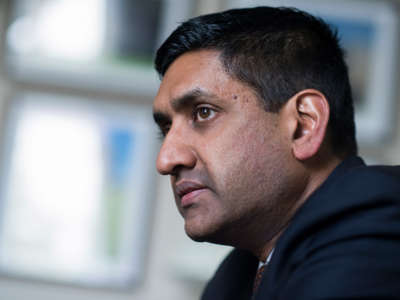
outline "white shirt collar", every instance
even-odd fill
[[[271,259],[275,249],[273,248],[269,254],[265,262],[261,261],[259,263],[258,269],[259,268],[264,265],[268,265]]]

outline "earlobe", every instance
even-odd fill
[[[314,157],[319,151],[325,139],[329,118],[329,105],[327,100],[321,92],[311,89],[300,91],[288,101],[293,101],[292,105],[293,109],[293,115],[296,119],[296,130],[293,132],[292,147],[293,154],[296,159],[303,161]]]

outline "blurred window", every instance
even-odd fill
[[[152,60],[156,49],[177,24],[189,15],[192,6],[192,0],[84,0],[14,0],[12,5],[10,21],[6,33],[6,56],[9,72],[14,78],[42,83],[66,86],[92,88],[99,90],[109,90],[134,94],[138,92],[153,96],[158,86],[158,79],[153,68]]]
[[[154,159],[151,154],[154,147],[150,113],[137,106],[100,103],[82,99],[66,98],[41,94],[27,94],[14,101],[9,117],[3,168],[0,225],[0,269],[5,273],[49,280],[65,281],[84,285],[117,286],[126,286],[139,279],[144,269],[143,259],[147,241],[151,189],[149,186],[153,171],[152,165]]]

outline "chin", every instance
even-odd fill
[[[188,236],[194,241],[199,242],[208,242],[216,244],[227,245],[231,245],[231,244],[226,237],[223,230],[221,228],[224,226],[218,226],[215,224],[209,224],[208,226],[203,223],[201,224],[197,224],[185,221],[185,231]]]
[[[192,218],[186,217],[185,220],[185,231],[188,236],[193,240],[198,242],[202,242],[207,241],[213,236],[215,235],[215,230],[217,226],[213,225],[215,224],[210,224],[209,220],[203,220],[205,219],[197,217],[190,217]]]
[[[197,242],[206,242],[211,234],[211,233],[203,228],[198,228],[195,226],[193,226],[189,225],[186,221],[185,226],[185,231],[188,237]]]
[[[199,235],[195,235],[189,234],[187,232],[188,237],[192,240],[196,242],[209,242],[207,238],[203,236]]]

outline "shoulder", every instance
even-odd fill
[[[336,178],[333,179],[324,193],[331,194],[337,194],[346,197],[354,196],[358,194],[367,196],[384,193],[387,194],[391,194],[400,198],[400,194],[396,194],[400,189],[400,166],[359,166],[351,169]]]
[[[334,215],[347,212],[354,212],[357,210],[367,210],[371,213],[380,212],[375,208],[385,206],[399,207],[400,203],[400,167],[380,166],[360,166],[348,170],[340,175],[330,179],[308,199],[303,212],[307,214],[306,210],[311,209],[313,213],[318,212],[324,218],[330,215]]]
[[[314,192],[296,214],[291,223],[279,241],[279,244],[287,244],[307,242],[307,244],[313,244],[319,241],[331,242],[334,237],[341,235],[342,238],[351,236],[356,233],[368,232],[376,228],[386,232],[392,228],[399,231],[400,236],[400,167],[380,166],[369,167],[361,164],[355,167],[335,171],[318,190]]]
[[[400,167],[378,166],[362,166],[351,169],[334,179],[309,199],[309,203],[305,206],[303,211],[299,212],[298,219],[293,221],[295,231],[306,233],[309,246],[320,247],[331,244],[344,239],[352,240],[359,236],[365,236],[369,238],[375,236],[389,236],[390,231],[400,239],[400,175]]]
[[[320,226],[316,225],[335,225],[339,223],[354,220],[359,220],[358,213],[364,212],[371,216],[379,215],[382,209],[392,209],[400,212],[400,166],[368,166],[361,164],[354,167],[334,171],[331,175],[309,198],[296,214],[288,231],[295,231],[305,229],[311,227],[313,232],[317,233]],[[333,224],[328,224],[330,220],[334,221]]]
[[[382,166],[368,167],[360,163],[358,166],[344,169],[332,175],[306,202],[296,215],[287,229],[278,242],[274,256],[271,262],[271,271],[269,275],[270,286],[281,287],[280,291],[285,291],[283,299],[296,292],[299,299],[321,299],[326,296],[347,297],[361,297],[365,294],[377,295],[379,299],[399,293],[400,288],[388,278],[400,276],[400,259],[395,253],[400,253],[400,167],[390,167]],[[382,289],[373,289],[377,284],[382,284]]]

